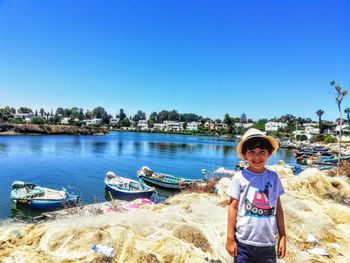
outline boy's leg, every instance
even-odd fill
[[[255,262],[260,263],[276,263],[276,251],[275,246],[270,246],[268,247],[259,247],[258,250],[258,260]]]
[[[257,250],[258,248],[254,246],[244,244],[236,240],[237,246],[237,257],[234,257],[234,263],[246,263],[255,262],[257,259],[257,255],[258,251]]]

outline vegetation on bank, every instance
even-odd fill
[[[54,135],[86,135],[105,134],[107,133],[107,129],[103,127],[79,127],[67,125],[51,125],[43,124],[45,125],[25,124],[0,124],[0,134],[6,135],[25,134],[31,134]]]

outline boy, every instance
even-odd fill
[[[276,240],[276,227],[278,228],[279,238],[277,248],[278,254],[278,258],[284,258],[286,250],[286,240],[283,211],[279,196],[283,194],[284,190],[277,173],[266,169],[265,165],[268,159],[278,148],[278,143],[276,139],[270,136],[267,136],[258,129],[250,128],[243,136],[240,142],[237,146],[237,154],[241,159],[245,159],[248,164],[247,168],[236,173],[232,179],[230,186],[227,193],[230,197],[230,203],[228,215],[228,227],[226,248],[230,255],[234,257],[236,263],[249,262],[258,262],[265,263],[276,262],[276,252],[275,248]]]

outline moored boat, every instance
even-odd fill
[[[149,199],[155,191],[155,188],[148,186],[141,181],[138,181],[123,177],[119,176],[112,172],[107,172],[106,176],[104,181],[106,185],[106,189],[113,195],[119,199],[126,200],[133,200],[139,198],[145,198]]]
[[[192,187],[191,186],[199,183],[203,183],[205,181],[198,179],[189,179],[181,177],[165,174],[161,173],[157,173],[152,170],[146,166],[144,166],[137,172],[137,176],[146,182],[157,186],[169,189],[180,189],[188,187]]]
[[[68,193],[64,187],[62,190],[56,190],[39,186],[35,184],[31,183],[27,183],[20,181],[15,181],[12,185],[11,200],[16,204],[28,207],[32,209],[44,211],[48,211],[66,208],[76,205],[79,199],[79,195],[73,195]]]

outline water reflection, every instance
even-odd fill
[[[97,153],[101,153],[105,151],[107,144],[107,142],[103,141],[95,141],[91,143],[91,148],[92,152]]]
[[[11,204],[11,217],[19,221],[25,221],[27,222],[34,221],[36,217],[40,216],[43,212],[29,208],[20,204],[14,204],[12,201]]]
[[[3,143],[0,143],[0,157],[4,157],[7,156],[8,149],[8,145]]]
[[[193,151],[202,150],[204,146],[205,145],[200,144],[196,144],[178,143],[172,143],[154,142],[148,142],[149,148],[154,150],[158,150],[170,152],[176,152],[180,150],[185,151]]]
[[[224,157],[228,157],[230,154],[231,153],[235,152],[236,148],[232,146],[223,145],[222,148],[223,155]]]

